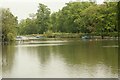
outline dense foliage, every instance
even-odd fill
[[[47,6],[43,4],[39,4],[38,9],[36,14],[32,14],[32,16],[30,15],[31,18],[27,18],[27,19],[21,21],[19,25],[20,34],[42,34],[47,31],[48,31],[50,23],[50,10]]]
[[[17,19],[17,17],[16,17],[11,13],[9,9],[0,8],[2,9],[0,9],[1,15],[1,19],[2,25],[1,23],[2,29],[2,39],[3,43],[5,41],[13,41],[15,38],[17,34],[16,32],[18,32],[16,30],[18,22]]]
[[[55,12],[51,14],[50,13],[50,9],[46,6],[43,4],[39,4],[38,10],[33,19],[28,18],[26,19],[21,21],[21,23],[19,25],[21,34],[39,34],[51,31],[51,32],[56,33],[56,32],[73,33],[86,33],[90,34],[101,35],[102,37],[106,35],[108,36],[112,36],[116,34],[117,34],[118,29],[117,24],[117,2],[105,2],[104,4],[98,5],[92,2],[70,2],[65,4],[67,5],[63,7],[62,10],[57,11],[59,12]]]

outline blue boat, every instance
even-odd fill
[[[45,38],[43,37],[45,36],[36,36],[36,38],[41,39]]]

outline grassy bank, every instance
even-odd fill
[[[97,34],[99,33],[88,33],[90,34],[86,33],[88,34],[84,33],[58,33],[46,32],[48,33],[40,34],[34,34],[28,35],[24,35],[22,36],[31,37],[42,36],[46,38],[82,38],[82,36],[88,35],[86,36],[91,36],[91,38],[96,39],[101,39],[103,35],[104,40],[105,39],[107,38],[107,39],[111,38],[109,39],[114,38],[118,38],[118,33],[117,32],[107,33]]]
[[[118,37],[118,33],[116,32],[113,32],[109,33],[101,33],[103,34],[95,33],[88,33],[90,34],[86,33],[46,33],[42,35],[48,38],[81,38],[83,36],[88,35],[86,36],[91,36],[93,38],[102,38],[102,36],[105,38],[117,38]]]

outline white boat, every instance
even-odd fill
[[[17,36],[16,39],[17,41],[24,40],[29,40],[27,37],[23,36]]]

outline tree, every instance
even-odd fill
[[[58,21],[59,19],[59,25],[58,25],[60,32],[76,33],[79,33],[80,31],[80,26],[82,25],[78,24],[77,20],[80,20],[82,18],[80,16],[82,11],[84,10],[93,4],[91,1],[91,3],[89,2],[70,2],[65,4],[67,5],[61,9],[63,10],[59,11],[60,14],[59,17]]]
[[[43,33],[47,31],[50,24],[50,10],[47,6],[43,4],[39,4],[38,9],[36,14],[37,16],[37,21],[39,32],[39,33]]]
[[[80,24],[80,31],[83,33],[96,33],[101,35],[102,37],[102,39],[105,35],[109,36],[110,32],[114,32],[117,31],[117,8],[116,3],[105,3],[101,5],[98,5],[94,4],[85,9],[81,12],[80,18],[76,19],[75,23],[76,22],[79,26]]]
[[[98,8],[96,4],[94,4],[90,6],[82,11],[80,17],[75,20],[76,24],[80,25],[79,26],[79,28],[80,32],[85,33],[91,33],[95,31],[95,27],[97,22],[98,11],[97,10]]]
[[[5,41],[13,41],[15,39],[16,33],[16,28],[18,23],[17,18],[18,17],[16,17],[11,13],[9,9],[7,9],[1,8],[2,16],[1,15],[2,27],[2,39],[3,43]]]
[[[109,36],[109,34],[112,35],[109,33],[117,32],[118,31],[117,20],[117,3],[115,2],[110,3],[112,2],[105,2],[104,4],[100,6],[100,10],[99,11],[100,15],[98,17],[99,22],[97,26],[96,25],[97,29],[96,27],[96,32],[101,33],[99,34],[103,37],[102,38],[104,38],[104,36],[107,36],[105,35]]]
[[[36,19],[35,18],[29,19],[31,18],[29,18],[22,20],[19,24],[19,28],[20,32],[18,32],[22,35],[29,34],[37,34],[38,32],[38,28],[36,23]]]
[[[54,32],[58,32],[59,31],[58,26],[59,22],[58,24],[59,14],[58,12],[55,12],[51,14],[50,18],[51,26],[50,30],[52,30]]]

